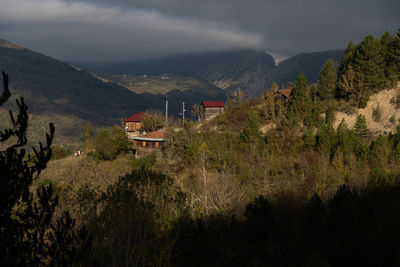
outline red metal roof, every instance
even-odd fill
[[[141,137],[150,138],[164,138],[165,131],[156,131],[154,132],[150,132],[143,136]]]
[[[224,105],[223,101],[203,101],[202,104],[205,108],[223,107],[224,107]]]
[[[124,119],[124,122],[142,122],[143,120],[143,118],[144,112],[139,112],[135,114],[128,118]]]
[[[293,89],[284,89],[280,90],[280,93],[287,98],[289,98],[291,94],[292,90]]]
[[[142,141],[148,141],[161,142],[165,141],[164,136],[165,135],[165,131],[154,131],[156,132],[151,132],[144,135],[134,137],[133,139],[135,140]]]

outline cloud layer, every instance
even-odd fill
[[[400,8],[400,1],[395,0],[377,1],[369,0],[337,1],[317,0],[281,0],[205,0],[201,1],[185,0],[86,0],[77,1],[56,0],[0,0],[0,37],[63,60],[96,61],[117,61],[153,57],[171,54],[213,50],[225,50],[239,48],[249,48],[260,49],[274,54],[287,56],[305,52],[344,48],[349,40],[359,41],[368,34],[381,35],[386,29],[393,33],[400,27],[400,17],[397,13]]]

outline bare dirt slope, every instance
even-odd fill
[[[390,101],[392,98],[400,94],[400,82],[397,87],[389,90],[385,90],[371,96],[369,101],[366,107],[362,109],[358,109],[356,113],[348,114],[341,112],[336,113],[336,116],[334,124],[335,129],[339,125],[343,118],[344,118],[349,128],[353,127],[357,117],[360,113],[365,116],[369,130],[374,134],[394,132],[397,123],[400,118],[400,108],[398,109],[395,108],[395,104],[391,104]],[[373,110],[379,106],[381,110],[381,117],[379,121],[373,121]],[[390,119],[393,115],[395,119],[395,123],[391,122]]]

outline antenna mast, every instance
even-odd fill
[[[166,98],[166,112],[165,117],[166,127],[168,123],[168,101]]]
[[[185,104],[183,101],[182,106],[182,122],[184,127],[184,123],[185,115],[184,117],[185,108]]]

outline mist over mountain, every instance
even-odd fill
[[[10,89],[14,97],[23,96],[28,106],[28,111],[31,117],[30,123],[31,135],[30,140],[34,142],[43,138],[49,122],[54,122],[57,130],[56,143],[61,143],[72,148],[81,142],[82,131],[85,124],[89,122],[98,127],[109,126],[115,124],[120,124],[122,119],[140,111],[145,111],[150,109],[163,111],[165,107],[165,100],[169,99],[169,115],[177,117],[182,109],[182,101],[186,104],[186,116],[190,117],[191,105],[203,101],[226,100],[226,92],[204,81],[188,79],[183,81],[184,86],[179,84],[175,87],[170,87],[167,92],[150,91],[138,93],[112,81],[104,81],[83,70],[52,58],[35,52],[4,40],[0,39],[0,70],[5,72],[9,75]],[[2,109],[0,113],[7,113],[7,109],[15,105],[15,101],[10,101],[6,107]],[[0,120],[0,127],[4,126]]]
[[[158,75],[165,74],[182,75],[202,79],[224,90],[229,94],[240,88],[246,93],[248,97],[254,97],[258,96],[263,92],[269,89],[271,85],[275,82],[284,87],[287,82],[294,82],[301,70],[304,73],[311,83],[318,81],[318,75],[324,63],[330,58],[339,63],[343,54],[343,50],[334,50],[330,51],[300,54],[282,61],[276,66],[272,56],[264,52],[249,50],[237,50],[228,52],[215,52],[199,53],[171,56],[159,58],[129,62],[109,64],[105,63],[101,64],[75,63],[74,64],[90,71],[102,72],[118,74],[139,75]]]
[[[160,75],[164,73],[178,75],[190,76],[203,79],[226,91],[231,92],[239,87],[245,90],[251,96],[258,95],[265,82],[264,75],[276,67],[272,56],[264,52],[251,50],[236,50],[228,52],[208,52],[171,56],[153,59],[121,63],[117,64],[96,64],[72,63],[89,71],[106,72],[117,74],[142,75]]]
[[[206,100],[225,99],[225,92],[214,86],[210,86],[203,92],[199,89],[193,88],[183,93],[176,88],[164,94],[136,93],[122,86],[112,82],[105,82],[82,70],[57,60],[2,40],[0,44],[0,69],[6,71],[10,77],[10,86],[14,92],[25,97],[29,105],[30,112],[41,113],[47,113],[52,112],[71,115],[103,125],[118,123],[120,119],[139,111],[143,111],[150,108],[157,109],[162,109],[166,98],[169,98],[171,105],[170,110],[172,114],[178,112],[181,102],[185,101],[190,104]]]

